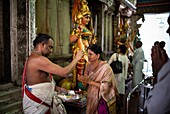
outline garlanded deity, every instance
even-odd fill
[[[92,22],[91,13],[89,9],[88,4],[86,0],[74,0],[74,3],[72,11],[72,20],[74,24],[74,27],[71,33],[70,38],[70,43],[74,44],[72,46],[73,57],[74,59],[76,52],[77,54],[77,50],[83,50],[84,54],[83,58],[78,62],[76,68],[74,69],[71,86],[70,88],[73,89],[78,89],[77,83],[78,84],[77,80],[77,76],[82,75],[84,74],[84,70],[87,62],[88,62],[87,49],[91,44],[95,44],[97,40],[94,34],[94,30],[92,24],[93,26]]]

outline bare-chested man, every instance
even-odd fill
[[[80,50],[78,51],[76,56],[73,60],[68,66],[64,67],[60,67],[60,66],[56,64],[51,62],[47,57],[52,52],[53,46],[53,42],[54,44],[52,37],[46,34],[39,34],[36,38],[33,43],[34,47],[33,51],[28,58],[27,62],[26,62],[23,74],[23,83],[22,81],[23,89],[23,110],[25,114],[34,114],[32,113],[39,114],[45,114],[49,113],[62,114],[66,113],[65,109],[61,101],[54,96],[55,90],[56,89],[60,89],[61,91],[61,88],[55,86],[55,84],[51,75],[49,74],[55,74],[60,76],[65,77],[73,70],[77,63],[82,57],[84,53]]]

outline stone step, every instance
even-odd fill
[[[17,109],[15,110],[14,110],[10,112],[6,112],[5,114],[25,114],[21,111],[23,110],[19,110]]]
[[[0,95],[0,107],[5,107],[3,106],[8,105],[15,102],[20,101],[22,100],[21,93],[21,88],[13,88],[13,89],[6,91],[1,92]]]
[[[5,91],[1,91],[0,94],[0,101],[5,99],[12,98],[16,98],[21,97],[21,88],[13,88],[13,89]]]
[[[9,103],[11,99],[12,98],[6,98],[8,99],[4,99],[0,100],[0,107],[2,107],[7,104],[9,104]]]
[[[22,98],[20,96],[19,98],[15,99],[17,98],[12,98],[1,100],[0,105],[0,107],[3,107],[11,104],[19,101],[22,101]]]
[[[2,113],[3,114],[22,114],[22,100],[21,91],[21,87],[19,86],[11,86],[6,88],[5,88],[2,90],[1,88],[0,93],[0,114]]]
[[[22,101],[18,101],[4,106],[2,107],[1,105],[0,109],[0,113],[3,114],[22,114]]]
[[[3,83],[5,84],[0,84],[0,91],[6,90],[13,87],[15,85],[11,83]]]

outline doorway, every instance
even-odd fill
[[[168,29],[168,25],[167,21],[169,14],[170,13],[162,13],[160,14],[144,14],[145,20],[143,23],[141,20],[140,20],[137,22],[142,24],[141,28],[139,28],[140,37],[142,42],[143,42],[143,46],[142,47],[144,51],[145,56],[145,60],[146,58],[147,62],[145,62],[143,71],[147,73],[148,75],[152,75],[151,57],[151,49],[154,44],[155,41],[164,41],[166,43],[164,48],[166,51],[169,57],[170,57],[170,48],[167,47],[170,47],[170,39],[169,34],[166,33],[167,29]]]
[[[11,56],[10,51],[10,9],[9,0],[4,0],[6,1],[0,0],[0,84],[10,82],[11,80],[11,61],[10,54]]]

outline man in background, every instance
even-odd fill
[[[145,58],[143,49],[142,48],[142,42],[141,41],[137,41],[136,44],[136,48],[134,52],[132,64],[133,64],[133,71],[132,86],[134,87],[140,83],[141,80],[142,82],[143,76],[143,71],[142,73]]]

